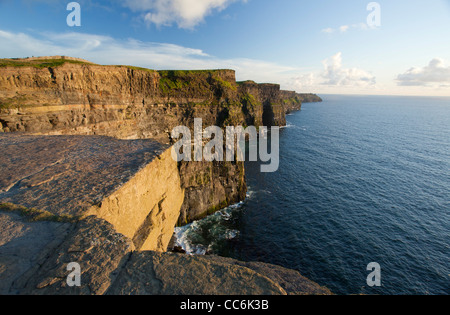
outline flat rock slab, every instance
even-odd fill
[[[135,252],[106,294],[121,295],[262,295],[332,295],[331,291],[304,277],[297,271],[283,268],[278,266],[256,262],[248,263],[239,261],[229,258],[214,256],[192,256],[173,253]]]
[[[105,294],[120,295],[283,295],[287,294],[318,295],[332,294],[330,291],[303,277],[296,271],[268,264],[241,262],[233,259],[214,256],[191,256],[172,253],[142,252],[135,251],[132,241],[116,231],[112,225],[104,220],[91,216],[75,223],[63,223],[46,221],[32,222],[14,212],[0,212],[0,295],[101,295]],[[71,272],[67,268],[72,262],[80,265],[80,287],[71,287],[66,283]]]
[[[215,259],[205,256],[191,256],[169,253],[142,252],[133,254],[125,269],[120,273],[116,281],[109,290],[108,294],[119,295],[228,295],[285,295],[286,291],[270,279],[250,269],[230,263],[234,261],[225,258]]]
[[[35,208],[59,215],[81,216],[91,207],[100,203],[106,197],[118,189],[140,170],[164,152],[169,147],[151,140],[119,140],[114,138],[99,136],[38,136],[15,134],[0,134],[0,147],[2,152],[0,162],[0,203],[10,203],[30,208]]]
[[[70,223],[45,222],[29,222],[24,218],[17,214],[0,212],[0,295],[13,294],[19,293],[18,289],[14,289],[14,284],[25,272],[34,267],[44,258],[51,253],[56,246],[64,240],[72,226]]]
[[[127,262],[134,248],[132,241],[121,234],[116,232],[113,226],[104,220],[91,216],[74,225],[63,241],[57,246],[40,262],[15,281],[14,288],[22,295],[103,295],[111,285],[117,275]],[[72,262],[80,265],[80,286],[68,286],[67,280],[71,273],[67,268]]]

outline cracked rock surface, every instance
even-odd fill
[[[30,222],[18,215],[0,213],[1,235],[2,243],[0,247],[0,295],[20,294],[25,295],[174,295],[275,295],[298,294],[331,294],[330,291],[301,276],[298,272],[267,264],[240,262],[232,259],[213,256],[190,256],[181,254],[146,251],[142,252],[136,251],[131,240],[116,232],[111,224],[101,219],[92,216],[76,223]],[[74,262],[80,264],[80,287],[70,287],[67,282],[72,270],[67,270],[68,265]]]
[[[59,215],[81,215],[92,206],[98,203],[125,183],[143,167],[152,161],[168,148],[152,140],[141,140],[127,141],[101,136],[32,136],[16,134],[0,134],[0,145],[3,154],[0,160],[0,202],[7,202],[40,209]]]

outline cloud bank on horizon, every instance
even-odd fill
[[[439,85],[443,87],[450,87],[450,66],[446,66],[445,61],[439,58],[433,58],[427,66],[423,67],[414,67],[406,71],[405,73],[398,75],[397,80],[399,85],[404,86],[433,86]]]

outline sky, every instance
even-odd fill
[[[130,65],[155,69],[235,69],[237,81],[252,80],[261,83],[279,83],[283,89],[324,94],[409,95],[450,96],[450,0],[396,0],[372,2],[368,0],[169,0],[78,0],[79,9],[71,5],[71,1],[51,0],[0,0],[0,58],[59,55],[83,58],[103,65]]]

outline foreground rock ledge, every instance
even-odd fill
[[[165,253],[180,213],[184,197],[176,162],[171,159],[169,147],[150,140],[125,141],[101,136],[37,136],[9,134],[0,136],[0,146],[2,150],[0,188],[0,294],[56,294],[71,295],[136,294],[167,295],[259,295],[292,294],[330,294],[330,291],[308,280],[295,271],[260,263],[244,263],[232,259],[210,256],[202,257]],[[73,261],[81,266],[81,287],[68,287],[66,280],[71,272],[66,267]]]
[[[190,256],[172,253],[160,253],[152,251],[136,251],[130,239],[116,232],[113,226],[104,220],[91,216],[75,223],[45,222],[30,222],[27,218],[14,213],[0,212],[0,295],[106,295],[271,295],[304,294],[326,295],[332,292],[301,276],[298,272],[269,264],[240,262],[232,259],[213,256]],[[69,274],[67,267],[70,262],[78,262],[81,267],[81,287],[69,287],[66,281]]]
[[[145,250],[165,251],[173,234],[173,230],[180,214],[179,211],[184,199],[184,192],[181,187],[177,164],[172,158],[170,149],[152,140],[139,140],[127,141],[101,136],[31,136],[15,134],[0,135],[0,146],[4,154],[0,162],[0,167],[2,176],[0,180],[0,202],[14,204],[47,212],[57,217],[78,219],[93,215],[104,219],[113,225],[116,230],[133,240],[136,249]]]

